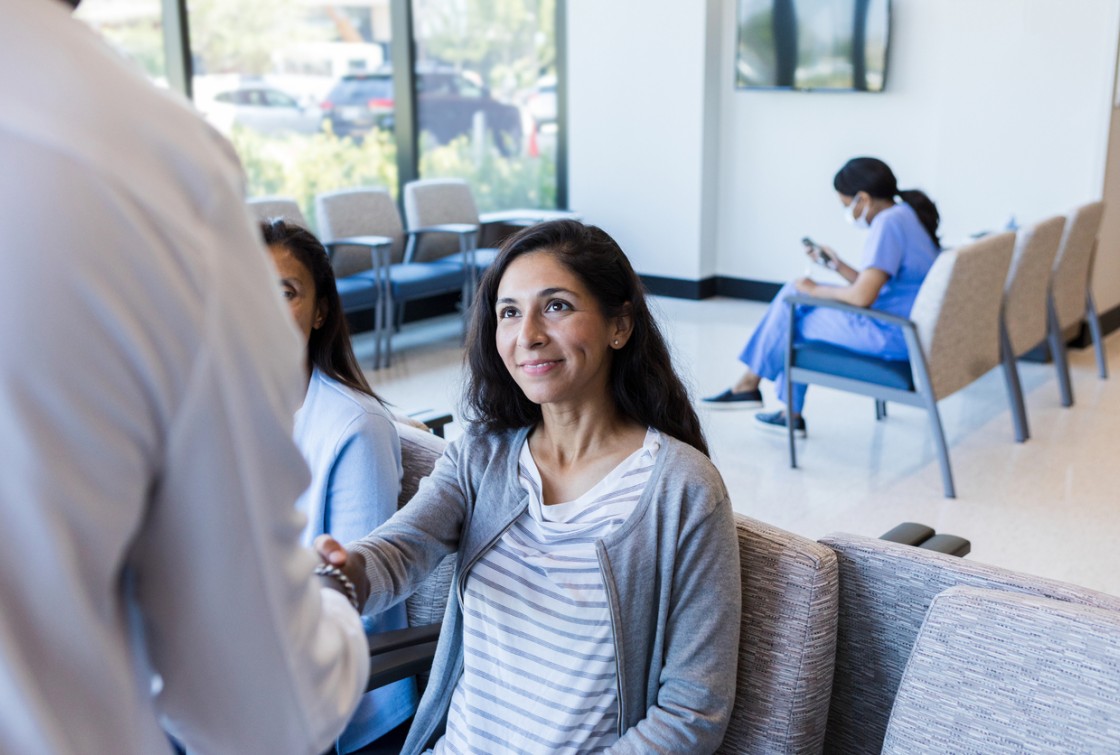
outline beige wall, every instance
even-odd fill
[[[1107,164],[1103,190],[1103,197],[1106,204],[1093,275],[1093,293],[1099,311],[1103,313],[1120,305],[1120,108],[1113,108],[1112,115]]]

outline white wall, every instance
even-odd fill
[[[709,5],[718,13],[719,0],[658,0],[568,0],[569,169],[569,206],[614,235],[641,273],[696,280],[713,273],[714,253],[706,271],[702,269],[700,248],[713,246],[716,224],[714,205],[704,208],[705,193],[714,195],[718,172],[704,164],[717,156],[711,145],[718,137],[718,116],[707,111],[716,104],[706,94],[718,94],[707,71],[709,58],[718,63],[718,47],[713,56],[707,50]]]
[[[733,39],[725,39],[721,179],[717,266],[722,275],[776,281],[799,274],[804,268],[798,241],[804,234],[835,245],[848,260],[857,260],[862,235],[844,225],[831,177],[848,157],[865,154],[881,157],[893,167],[902,188],[922,187],[939,204],[944,238],[960,238],[976,230],[1001,228],[1012,214],[1024,224],[1100,196],[1104,176],[1120,10],[1113,0],[895,0],[887,91],[881,94],[732,91]],[[733,28],[736,3],[730,0],[724,6],[724,23]]]
[[[1104,181],[1120,15],[1120,0],[895,0],[888,90],[883,94],[740,91],[734,90],[735,0],[609,0],[569,0],[570,205],[617,236],[641,273],[696,280],[713,275],[781,282],[805,270],[798,239],[809,234],[856,260],[861,236],[844,224],[831,184],[832,175],[849,156],[872,153],[892,164],[903,188],[922,187],[937,201],[943,215],[943,236],[954,238],[1004,225],[1012,213],[1024,224],[1100,195]],[[1099,302],[1104,310],[1120,301],[1109,288]],[[1120,269],[1105,260],[1097,271]]]

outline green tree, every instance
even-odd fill
[[[511,80],[519,90],[532,87],[542,72],[555,69],[555,0],[413,0],[419,57],[424,60],[449,64],[458,68],[476,71],[490,86],[497,88]]]
[[[296,42],[316,41],[307,37],[315,35],[314,28],[306,23],[306,7],[298,0],[192,0],[189,5],[191,42],[198,69],[195,73],[237,73],[247,75],[263,75],[273,70],[273,52]]]

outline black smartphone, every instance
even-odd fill
[[[805,246],[811,249],[815,249],[819,257],[819,263],[826,267],[831,268],[834,266],[834,261],[832,258],[823,248],[808,237],[803,237],[802,242]]]

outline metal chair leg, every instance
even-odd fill
[[[1108,378],[1108,371],[1100,323],[1091,288],[1087,286],[1087,318],[1093,341],[1099,376],[1102,380]]]
[[[929,417],[936,450],[938,457],[945,495],[946,498],[956,498],[948,450],[943,428],[936,402],[932,395],[926,394],[924,396]]]
[[[876,420],[879,421],[886,419],[887,415],[886,400],[876,399],[875,404]]]
[[[1048,317],[1049,325],[1047,338],[1052,358],[1056,367],[1062,407],[1069,407],[1073,405],[1073,399],[1066,348],[1052,298],[1048,305]]]
[[[1019,375],[1008,335],[1003,323],[1001,321],[1000,330],[1000,339],[1001,365],[1008,393],[1008,397],[1013,420],[1015,438],[1016,442],[1023,442],[1029,438],[1029,430],[1026,412]]]
[[[793,361],[794,338],[797,310],[795,305],[790,303],[790,326],[787,341],[787,345],[785,357],[785,370],[784,375],[786,404],[786,421],[791,470],[797,468],[795,442],[794,423],[792,415],[793,387],[792,373]]]

